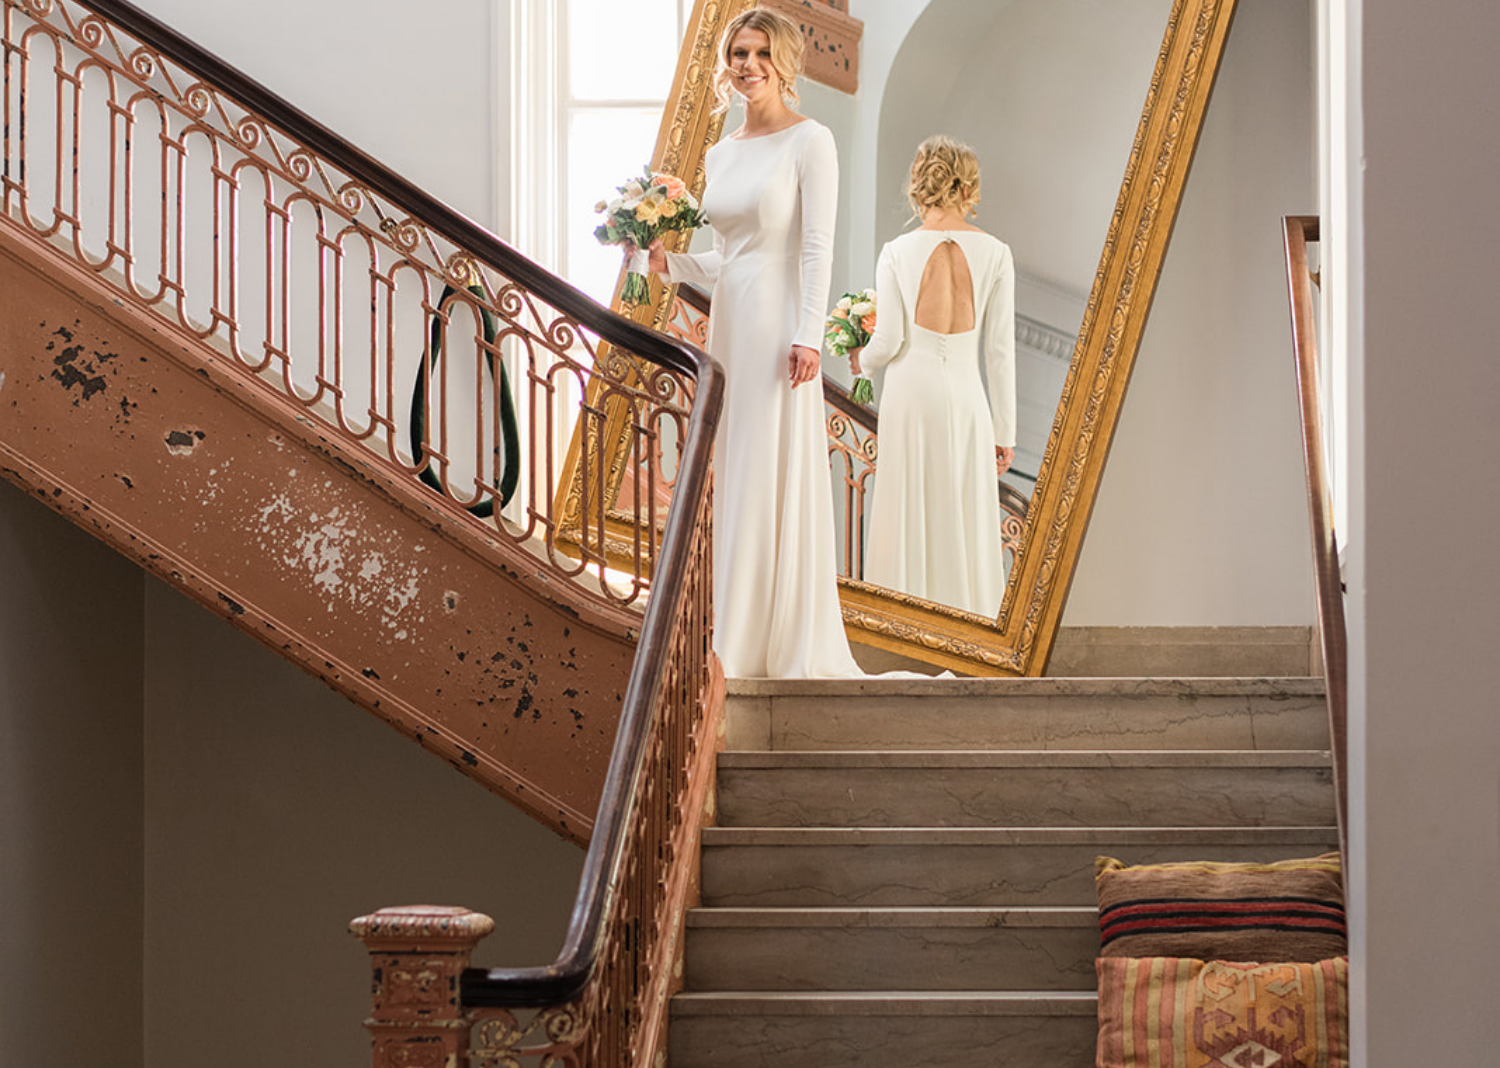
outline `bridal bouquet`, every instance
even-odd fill
[[[595,211],[606,215],[605,222],[596,228],[595,237],[601,244],[614,245],[630,242],[643,252],[654,240],[671,231],[689,231],[708,223],[707,219],[681,179],[667,174],[652,174],[646,167],[646,173],[617,187],[619,197],[596,204]],[[621,297],[623,302],[638,304],[649,301],[649,291],[646,276],[631,265]]]
[[[846,293],[839,299],[826,322],[825,337],[829,350],[838,357],[847,357],[851,350],[862,348],[869,343],[876,324],[876,293],[872,288],[861,291]],[[852,384],[851,398],[858,403],[867,404],[873,402],[873,386],[869,377],[857,376]]]

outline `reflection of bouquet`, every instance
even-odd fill
[[[868,344],[875,328],[876,318],[876,293],[872,288],[857,292],[846,293],[838,300],[825,325],[825,340],[830,351],[840,357],[847,357],[851,350],[861,348]],[[852,400],[867,405],[873,401],[873,387],[870,378],[859,376],[854,379],[851,390]]]
[[[620,195],[614,199],[597,203],[595,210],[606,215],[606,221],[595,229],[595,236],[603,245],[617,245],[629,241],[643,251],[657,238],[670,231],[690,231],[708,222],[681,179],[668,174],[651,174],[648,167],[642,177],[629,180],[617,189]],[[632,269],[628,272],[621,298],[624,302],[639,304],[650,300],[646,276]]]

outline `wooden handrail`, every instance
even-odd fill
[[[681,460],[674,507],[670,510],[598,813],[563,949],[551,966],[516,969],[471,969],[462,976],[462,999],[467,1005],[523,1007],[561,1004],[578,995],[594,972],[604,940],[603,920],[619,875],[637,779],[642,775],[650,721],[667,668],[666,658],[676,606],[687,583],[696,528],[707,507],[711,448],[723,395],[723,371],[702,351],[616,314],[541,267],[483,228],[427,194],[240,71],[124,0],[74,0],[79,6],[105,18],[321,156],[431,229],[585,326],[611,345],[622,347],[655,364],[697,379]]]
[[[1316,582],[1318,611],[1330,723],[1330,736],[1341,854],[1347,868],[1347,647],[1342,584],[1327,461],[1325,454],[1317,343],[1307,245],[1320,239],[1318,217],[1286,216],[1283,221],[1292,333],[1300,406],[1301,425]]]

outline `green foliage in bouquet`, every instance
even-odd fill
[[[630,242],[640,249],[645,249],[657,238],[674,231],[691,231],[709,222],[682,179],[666,174],[652,174],[647,167],[641,177],[631,179],[617,187],[618,197],[597,203],[594,210],[605,215],[605,220],[594,232],[596,239],[603,245],[618,245]],[[649,301],[649,289],[645,275],[629,271],[621,299],[627,303],[639,304]]]
[[[868,344],[875,329],[876,315],[876,293],[872,288],[846,293],[840,297],[825,324],[825,339],[830,352],[840,357],[847,357],[851,351],[862,348]],[[851,397],[856,403],[869,404],[873,402],[873,385],[869,377],[859,376],[854,379],[851,389]]]

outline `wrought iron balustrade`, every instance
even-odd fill
[[[422,481],[490,529],[539,556],[550,571],[578,582],[607,604],[630,605],[640,601],[659,553],[665,499],[650,483],[664,467],[678,468],[692,396],[680,383],[697,373],[689,352],[616,317],[607,340],[598,327],[604,310],[226,66],[182,41],[161,48],[163,27],[127,4],[47,0],[3,0],[5,133],[0,170],[0,218],[86,267],[120,297],[214,348],[248,376],[342,439],[361,444],[399,472]],[[623,418],[629,454],[644,483],[622,500],[602,500],[606,468],[621,461],[613,445]],[[638,536],[627,553],[606,553],[606,515],[625,509]]]

